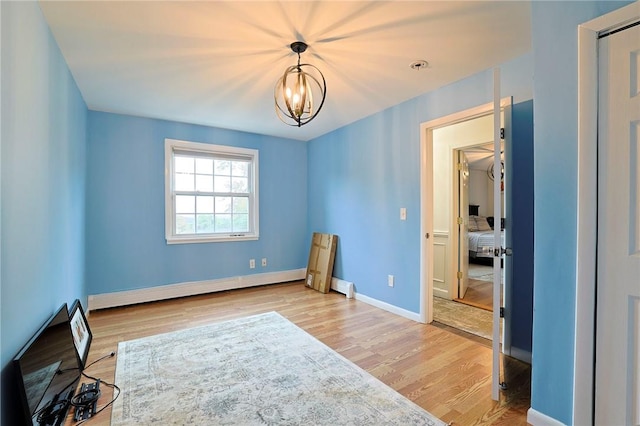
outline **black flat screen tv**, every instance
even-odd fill
[[[65,302],[46,322],[18,354],[13,361],[16,370],[17,382],[17,389],[22,402],[24,425],[56,425],[63,424],[69,408],[71,399],[75,390],[81,374],[81,363],[73,341],[67,306]]]

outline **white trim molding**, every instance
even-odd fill
[[[527,412],[527,422],[534,426],[564,426],[563,423],[555,419],[537,411],[531,407]]]
[[[259,151],[255,149],[171,139],[165,138],[165,238],[167,244],[177,244],[200,243],[259,240]],[[248,208],[248,229],[241,231],[233,231],[202,233],[198,233],[196,227],[190,234],[179,234],[177,228],[176,198],[182,196],[194,197],[196,204],[198,197],[239,197],[247,200]],[[223,159],[234,162],[249,164],[247,171],[248,188],[246,192],[236,192],[231,189],[222,193],[210,179],[211,187],[204,192],[204,188],[198,188],[197,184],[189,190],[177,191],[175,177],[176,156],[185,156],[189,158],[201,158],[209,160]],[[206,214],[216,215],[212,204],[211,212]],[[197,215],[194,209],[192,213],[196,222]],[[205,175],[213,179],[213,169],[210,174]],[[191,174],[195,177],[196,169]]]
[[[419,313],[412,312],[396,306],[370,297],[356,292],[355,295],[355,299],[389,312],[408,319],[418,322],[423,322]]]
[[[597,209],[597,150],[598,78],[597,39],[600,32],[614,28],[640,18],[640,2],[636,2],[578,26],[578,126],[577,225],[575,333],[573,385],[573,424],[593,424],[592,412],[594,401],[593,389],[594,365],[596,287]]]
[[[88,311],[121,306],[169,299],[236,289],[300,280],[304,280],[306,269],[302,268],[291,270],[257,274],[202,281],[179,283],[125,291],[93,295],[88,295]]]

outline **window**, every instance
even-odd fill
[[[166,139],[165,140],[165,157],[166,239],[168,244],[250,240],[258,239],[258,150]]]

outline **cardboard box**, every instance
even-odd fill
[[[323,293],[328,293],[331,287],[332,274],[337,244],[338,235],[313,233],[306,275],[305,285]]]

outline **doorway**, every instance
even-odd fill
[[[493,244],[493,231],[496,225],[503,229],[506,216],[504,197],[504,166],[498,173],[494,172],[494,159],[495,155],[493,142],[468,147],[458,150],[460,172],[457,180],[459,204],[458,214],[468,226],[461,229],[459,235],[458,272],[458,294],[454,301],[489,311],[493,311],[493,283],[494,279],[492,250]],[[496,178],[501,182],[501,204],[502,218],[495,218],[493,211],[493,183]],[[504,148],[499,154],[502,166],[504,164]],[[504,278],[501,273],[501,284],[504,284]]]
[[[421,302],[421,320],[428,323],[433,322],[433,306],[436,289],[435,273],[437,265],[434,263],[436,242],[435,224],[441,225],[436,217],[434,207],[437,196],[433,191],[436,180],[434,150],[439,145],[434,143],[433,133],[436,129],[445,128],[458,123],[463,124],[475,118],[491,116],[494,146],[496,150],[500,150],[500,138],[510,141],[511,127],[511,98],[500,99],[500,69],[493,69],[493,102],[421,124],[421,141],[420,145],[421,159],[421,228],[424,238],[421,243]],[[500,330],[500,315],[503,311],[498,305],[500,294],[495,294],[500,288],[500,282],[494,282],[494,309],[492,313],[492,374],[491,393],[494,400],[499,400],[500,378],[500,352],[510,353],[510,318],[505,316],[504,327]],[[500,264],[499,260],[502,247],[495,247],[494,252],[494,281],[500,273]],[[494,184],[494,210],[499,218],[500,205],[499,200],[500,186],[498,180]],[[505,279],[505,301],[509,292],[510,280]],[[443,182],[447,190],[443,192],[447,198],[450,194],[451,186]],[[442,209],[451,211],[451,203],[440,204]],[[450,245],[457,250],[457,240],[449,238]],[[451,223],[447,229],[450,235],[456,233]],[[500,239],[500,231],[494,230],[495,239]],[[440,291],[449,291],[452,281],[446,286]],[[450,257],[451,249],[440,250]],[[444,271],[443,276],[450,276],[452,270]],[[501,126],[501,114],[505,117],[504,127]],[[446,173],[445,180],[452,174]],[[452,162],[445,162],[449,168]],[[501,334],[503,345],[499,344]],[[500,169],[500,163],[494,165]],[[447,213],[447,220],[451,216]]]
[[[433,165],[434,183],[432,188],[434,200],[432,213],[434,222],[434,292],[433,305],[434,321],[492,341],[493,321],[493,285],[494,234],[493,223],[494,199],[493,178],[494,160],[493,125],[493,111],[485,114],[433,129]],[[500,204],[504,212],[503,190],[500,195]],[[499,182],[505,174],[498,172]],[[502,222],[499,216],[496,221],[499,227]],[[501,283],[502,279],[502,268],[499,273]],[[500,242],[497,247],[505,245]]]

